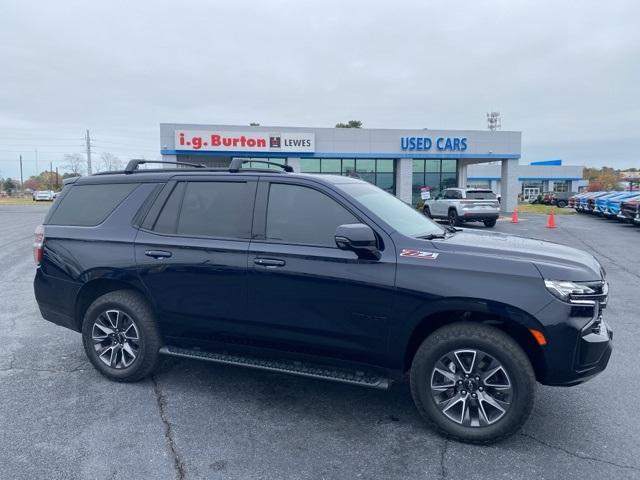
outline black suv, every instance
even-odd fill
[[[388,193],[362,180],[347,177],[295,174],[285,165],[283,171],[243,169],[241,160],[234,160],[228,170],[213,170],[190,165],[152,170],[136,168],[141,161],[132,161],[123,172],[95,175],[69,180],[36,233],[34,252],[38,267],[34,287],[43,318],[82,333],[85,351],[95,368],[114,381],[137,381],[152,373],[161,354],[245,366],[379,388],[408,376],[413,398],[421,415],[440,431],[455,438],[478,443],[494,441],[514,433],[526,420],[533,407],[536,381],[549,385],[575,385],[604,370],[611,355],[611,330],[601,317],[608,295],[604,271],[594,256],[573,248],[520,237],[440,226]]]

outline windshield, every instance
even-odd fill
[[[490,199],[495,199],[497,198],[495,194],[491,191],[467,191],[466,199],[479,199],[483,200]]]
[[[355,199],[379,217],[396,231],[404,235],[412,237],[418,237],[430,235],[441,235],[445,232],[443,228],[394,196],[375,186],[365,183],[346,183],[335,185]]]

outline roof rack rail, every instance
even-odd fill
[[[228,171],[231,172],[238,172],[241,168],[243,164],[249,162],[262,163],[275,166],[282,168],[284,172],[290,173],[294,171],[292,167],[289,165],[272,162],[252,159],[251,160],[243,158],[232,158]]]
[[[157,161],[157,160],[131,159],[127,164],[124,170],[124,174],[131,174],[138,170],[138,166],[143,164],[152,163],[166,164],[175,165],[185,166],[195,168],[206,168],[205,164],[199,164],[184,162]]]

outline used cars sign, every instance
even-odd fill
[[[315,137],[314,133],[262,132],[214,131],[195,131],[175,130],[175,150],[206,151],[253,152],[289,152],[310,153],[315,151]]]

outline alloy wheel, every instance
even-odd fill
[[[92,339],[94,343],[94,348],[98,357],[103,363],[109,367],[117,369],[123,369],[132,365],[138,357],[141,341],[138,329],[134,321],[129,315],[122,311],[118,310],[106,310],[98,316],[93,325],[92,330]]]
[[[455,423],[468,427],[481,427],[493,424],[500,420],[508,411],[511,405],[513,396],[513,387],[506,369],[497,359],[483,351],[474,349],[463,349],[452,351],[442,356],[432,370],[430,381],[430,388],[433,401],[442,414]]]

